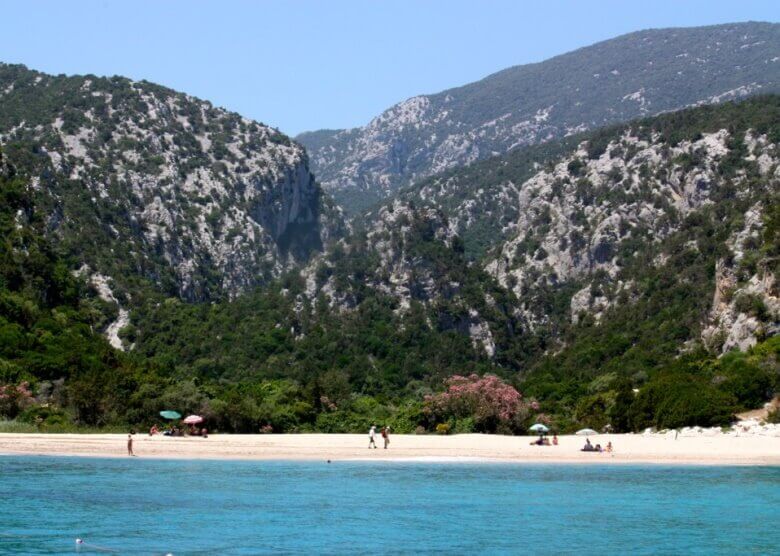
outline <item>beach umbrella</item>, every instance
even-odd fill
[[[172,420],[179,419],[181,418],[181,414],[175,411],[170,410],[160,411],[160,416],[161,416],[166,419]]]
[[[597,431],[594,430],[589,428],[578,430],[575,434],[579,436],[585,436],[598,435]]]
[[[193,425],[202,423],[204,421],[203,417],[196,415],[190,415],[187,417],[182,421],[184,424]]]
[[[530,431],[535,432],[541,433],[545,433],[549,432],[549,428],[543,424],[540,423],[536,423],[529,428]]]

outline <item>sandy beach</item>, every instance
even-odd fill
[[[475,434],[446,436],[428,435],[392,435],[390,449],[379,448],[367,449],[367,435],[323,434],[250,435],[212,435],[208,438],[192,437],[177,438],[139,434],[134,436],[134,451],[138,457],[182,459],[309,460],[492,461],[538,463],[602,463],[607,464],[630,463],[723,465],[780,465],[780,437],[753,435],[676,436],[672,434],[616,434],[592,436],[590,442],[604,446],[610,440],[615,448],[613,454],[580,452],[585,438],[574,436],[561,436],[559,446],[533,446],[529,443],[536,437],[515,437]],[[46,455],[102,457],[126,457],[126,434],[14,434],[0,434],[0,455]]]

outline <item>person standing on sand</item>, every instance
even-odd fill
[[[369,432],[369,443],[368,447],[369,449],[373,446],[376,450],[377,446],[375,440],[376,426],[372,425]]]
[[[384,440],[384,449],[387,449],[390,442],[389,438],[390,430],[390,426],[386,426],[382,429],[381,433]]]
[[[131,431],[128,435],[127,444],[128,456],[132,456],[135,457],[135,455],[133,452],[133,437],[132,439],[133,432]]]

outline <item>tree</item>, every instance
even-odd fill
[[[630,418],[631,406],[635,398],[631,383],[626,377],[622,377],[617,380],[615,387],[616,393],[615,400],[610,412],[610,422],[615,432],[631,432],[631,427]]]
[[[494,375],[479,376],[474,373],[467,377],[456,375],[445,380],[446,390],[441,393],[425,396],[425,412],[437,419],[473,419],[475,430],[481,432],[506,432],[518,430],[530,412],[530,405],[522,399],[521,394],[513,387]]]

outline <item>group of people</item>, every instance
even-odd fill
[[[603,452],[612,453],[613,449],[613,446],[611,441],[608,442],[605,448],[604,448],[599,444],[594,445],[590,442],[589,438],[586,438],[586,442],[584,446],[581,451],[588,452]]]
[[[380,432],[384,442],[384,449],[388,448],[390,441],[390,426],[383,426]],[[372,425],[369,431],[369,443],[368,448],[378,448],[375,440],[376,430],[376,425]]]
[[[173,424],[168,428],[161,431],[159,427],[155,424],[149,429],[149,436],[153,436],[159,434],[166,436],[185,436],[185,434],[191,436],[201,436],[205,438],[208,437],[208,430],[205,428],[198,428],[193,425],[190,425],[186,432],[184,428],[179,428]]]
[[[599,444],[593,445],[587,437],[586,442],[581,451],[588,452],[603,452],[612,453],[613,449],[613,446],[610,440],[604,448]],[[559,442],[557,435],[552,435],[552,440],[547,435],[540,435],[538,439],[530,443],[531,446],[557,446]]]
[[[558,439],[557,435],[553,435],[552,442],[548,436],[540,435],[539,439],[530,443],[530,445],[545,446],[552,446],[550,445],[558,446]]]

